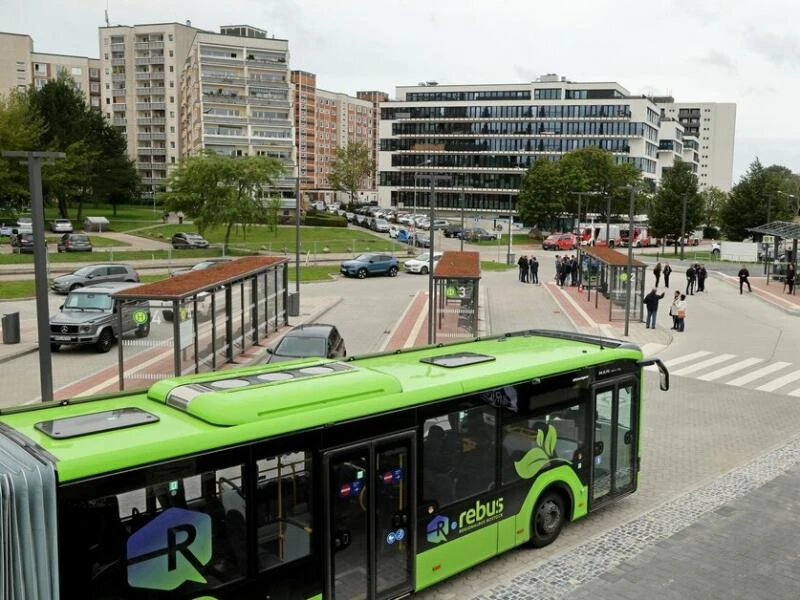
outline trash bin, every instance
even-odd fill
[[[510,265],[515,265],[516,263],[516,254],[512,252],[513,253],[507,253],[507,264]]]
[[[288,316],[300,316],[300,297],[298,293],[289,293],[287,301],[287,312]]]
[[[2,338],[3,344],[13,344],[20,343],[20,326],[19,313],[15,312],[2,315]]]

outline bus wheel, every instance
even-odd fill
[[[534,512],[531,527],[531,538],[530,542],[533,547],[540,548],[549,545],[558,537],[566,519],[564,500],[560,494],[551,490],[540,497]]]

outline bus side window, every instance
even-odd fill
[[[257,460],[258,486],[257,498],[259,565],[261,571],[308,556],[312,548],[312,475],[311,452],[300,451]]]

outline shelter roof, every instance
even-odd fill
[[[272,265],[288,262],[287,258],[280,256],[251,256],[218,264],[207,269],[191,271],[160,281],[129,288],[113,295],[118,298],[141,299],[180,300],[204,291],[215,289],[221,286],[241,280],[267,270]]]
[[[442,278],[455,279],[480,279],[481,275],[480,266],[480,253],[469,251],[465,252],[445,251],[442,256],[437,265],[434,272],[434,277],[438,279]]]
[[[775,221],[752,228],[748,228],[748,231],[775,236],[786,239],[800,239],[800,223],[780,221]]]
[[[627,256],[613,249],[606,247],[583,247],[579,250],[584,254],[591,256],[610,266],[627,266],[628,261]],[[632,267],[646,267],[646,264],[634,258],[632,262]]]

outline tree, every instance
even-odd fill
[[[795,180],[790,170],[785,167],[774,165],[765,168],[757,157],[751,164],[747,172],[731,190],[728,201],[720,212],[720,223],[727,238],[737,242],[751,235],[749,229],[773,221],[789,219],[792,215],[793,206],[788,202],[789,198],[779,192],[791,187]]]
[[[15,90],[4,96],[0,96],[0,150],[40,150],[42,137],[45,131],[44,121],[38,114],[27,93]],[[0,157],[0,206],[15,211],[20,210],[28,204],[30,198],[27,166],[20,160]]]
[[[707,228],[712,228],[718,226],[718,218],[728,198],[728,194],[715,186],[711,186],[700,192],[704,207],[704,222]]]
[[[658,189],[652,201],[652,211],[649,215],[649,223],[654,235],[659,237],[674,236],[674,240],[680,240],[682,234],[693,230],[703,223],[705,216],[702,198],[697,191],[697,180],[695,175],[692,171],[691,165],[677,159],[673,167],[665,171]],[[685,230],[682,227],[683,205],[685,200],[686,206]],[[676,254],[679,245],[677,242],[675,246]]]
[[[360,142],[351,142],[346,147],[337,149],[335,161],[329,179],[334,189],[348,193],[351,203],[355,202],[356,193],[366,178],[372,175],[375,169],[375,163],[371,159],[369,150],[366,145]]]
[[[80,165],[81,173],[77,178],[69,177],[64,166],[46,169],[43,173],[43,189],[46,201],[57,203],[61,217],[68,218],[68,208],[77,202],[79,219],[84,201],[88,199],[112,203],[115,216],[117,203],[130,201],[137,196],[139,178],[132,163],[127,156],[127,144],[123,135],[106,121],[100,112],[87,106],[81,93],[76,89],[70,76],[62,74],[55,80],[49,82],[39,90],[31,88],[27,93],[29,101],[41,117],[46,127],[41,139],[43,148],[52,151],[61,151],[67,153],[67,160]],[[71,160],[69,153],[78,153]],[[51,181],[51,174],[56,179]]]
[[[268,227],[272,232],[277,234],[279,218],[279,214],[281,206],[281,199],[279,195],[275,194],[271,194],[266,201],[266,210]]]
[[[245,229],[262,215],[264,210],[263,197],[269,197],[270,188],[283,172],[283,165],[279,160],[269,157],[258,156],[248,157],[230,157],[218,155],[211,150],[203,154],[187,158],[167,178],[166,191],[158,195],[168,209],[183,212],[195,222],[201,235],[208,227],[225,226],[224,244],[227,248],[232,229],[235,224],[241,224]]]
[[[564,211],[565,199],[565,186],[559,163],[540,158],[531,166],[523,177],[517,201],[519,214],[524,222],[543,227]]]

